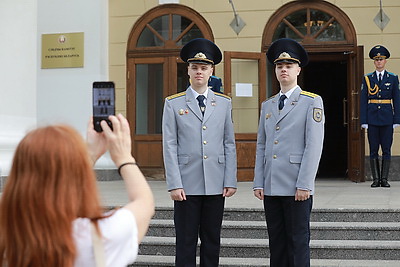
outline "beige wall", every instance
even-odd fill
[[[222,51],[261,52],[261,39],[264,28],[270,16],[282,5],[292,1],[264,0],[255,0],[247,1],[239,0],[233,1],[237,12],[247,24],[241,32],[238,37],[229,25],[233,18],[232,8],[228,1],[204,0],[181,0],[180,3],[194,9],[202,15],[212,28],[215,40]],[[348,15],[356,30],[358,45],[364,46],[365,72],[373,72],[373,63],[368,57],[369,49],[376,44],[385,45],[390,51],[392,55],[387,65],[388,70],[395,73],[400,73],[400,16],[400,0],[383,0],[383,9],[391,20],[383,32],[376,26],[373,20],[379,10],[379,0],[330,0],[329,2],[340,8]],[[126,85],[126,45],[131,29],[139,17],[150,9],[158,5],[158,0],[109,0],[109,7],[109,46],[110,78],[116,82],[117,90],[117,112],[126,113],[125,89]],[[257,117],[250,121],[244,120],[244,116],[248,118],[248,113],[254,115],[254,104],[250,99],[235,100],[237,105],[234,115],[239,122],[235,129],[240,132],[243,127],[252,127],[258,121]],[[393,148],[393,155],[400,155],[400,129],[396,129]],[[247,102],[250,102],[251,108],[245,112],[238,112],[237,108]],[[223,78],[223,63],[216,67],[216,75]],[[368,150],[368,144],[365,149]],[[249,126],[244,123],[249,123]]]

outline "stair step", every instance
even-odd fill
[[[396,260],[391,261],[389,260],[343,260],[321,259],[311,259],[311,266],[316,267],[375,267],[379,266],[392,267],[396,267],[400,266],[400,261]],[[138,267],[167,266],[171,267],[174,266],[174,256],[166,256],[144,255],[139,255],[136,261],[132,266]],[[235,258],[221,257],[219,267],[229,267],[252,266],[269,266],[269,258]],[[199,257],[197,257],[197,262],[199,265]]]
[[[313,209],[311,216],[311,221],[318,222],[400,222],[400,209],[339,209]],[[264,210],[260,204],[260,208],[225,208],[224,215],[224,220],[235,221],[265,221]],[[173,218],[173,207],[160,207],[156,209],[156,213],[153,219],[169,219]]]
[[[348,240],[400,240],[400,222],[382,222],[378,223],[374,222],[310,222],[311,232],[311,240],[318,240],[320,239],[327,240],[345,239]],[[226,238],[257,238],[264,237],[268,238],[265,221],[223,221],[221,237]],[[147,235],[151,236],[175,237],[175,232],[173,220],[167,220],[153,219]]]
[[[400,259],[400,241],[387,241],[365,240],[311,240],[310,244],[311,252],[311,258],[318,259],[346,259],[369,260],[396,260]],[[221,248],[220,257],[256,257],[269,257],[268,243],[267,239],[228,238],[227,238],[221,238]],[[175,237],[156,237],[146,236],[140,246],[140,255],[162,255],[171,256],[175,255]]]

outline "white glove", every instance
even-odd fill
[[[368,129],[368,124],[363,124],[362,123],[361,128]]]
[[[400,126],[400,124],[393,124],[393,129],[394,129],[399,126]]]

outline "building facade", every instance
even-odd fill
[[[292,1],[232,1],[233,7],[229,1],[162,1],[110,1],[110,60],[110,77],[119,84],[118,95],[120,111],[126,114],[132,124],[133,150],[142,166],[154,171],[162,167],[161,138],[161,115],[164,97],[185,90],[188,84],[186,66],[179,58],[179,49],[189,40],[200,36],[215,41],[224,53],[223,64],[217,65],[215,74],[223,79],[225,93],[233,98],[233,114],[238,152],[239,180],[251,180],[253,175],[256,136],[260,103],[279,91],[272,67],[265,61],[265,53],[272,41],[284,37],[296,39],[304,45],[310,56],[310,64],[303,69],[300,79],[300,85],[304,89],[321,95],[324,100],[326,115],[326,134],[323,154],[318,175],[322,177],[347,177],[354,181],[364,181],[367,174],[364,162],[368,151],[364,132],[360,129],[359,116],[359,97],[360,85],[363,74],[374,70],[372,61],[368,57],[369,49],[376,44],[382,44],[390,49],[392,56],[387,66],[390,72],[400,72],[399,49],[396,45],[400,38],[400,32],[396,26],[400,22],[397,13],[400,9],[400,4],[395,1],[383,1],[383,12],[391,19],[384,29],[379,28],[374,19],[380,11],[380,1],[339,1],[304,0]],[[395,170],[400,163],[397,157],[400,153],[400,135],[396,129],[393,148]],[[234,31],[242,26],[241,31]]]
[[[26,118],[32,124],[40,125],[44,122],[68,122],[84,132],[86,118],[90,115],[90,82],[96,80],[114,80],[117,88],[116,110],[126,115],[131,123],[134,155],[148,174],[162,173],[161,120],[164,97],[185,90],[189,82],[185,63],[179,59],[180,48],[191,39],[201,37],[214,41],[224,53],[223,62],[216,67],[215,75],[223,79],[223,92],[233,98],[233,115],[238,152],[238,176],[241,181],[252,180],[255,155],[256,137],[260,104],[279,90],[272,66],[267,63],[265,54],[272,41],[284,37],[290,37],[302,43],[310,55],[310,63],[303,70],[299,80],[303,89],[321,95],[324,100],[326,116],[326,132],[324,148],[318,177],[347,177],[354,181],[363,181],[369,177],[365,159],[369,153],[365,135],[359,124],[359,96],[361,80],[364,74],[374,70],[373,62],[368,58],[369,49],[378,43],[387,47],[392,55],[387,65],[387,70],[400,74],[400,28],[400,3],[396,0],[299,0],[295,1],[275,0],[230,1],[194,0],[121,0],[88,1],[84,13],[75,0],[68,4],[49,1],[23,0],[29,4],[25,12],[35,10],[37,15],[28,19],[36,23],[36,45],[29,48],[36,53],[31,66],[24,71],[36,83],[28,89],[34,102],[15,128],[10,126],[7,134],[0,134],[0,149],[10,154],[17,140],[26,129]],[[82,69],[75,70],[63,69],[49,71],[40,69],[40,34],[55,32],[85,32],[85,65]],[[391,179],[395,179],[400,172],[400,129],[396,128],[394,137]],[[79,104],[82,108],[70,113],[65,111],[71,101],[67,92],[71,87]],[[383,11],[390,20],[382,29],[376,23],[376,17],[380,14],[381,2]],[[11,110],[0,114],[5,114],[10,122],[14,120],[21,107],[14,107],[9,104]],[[106,157],[96,168],[113,168]],[[70,81],[68,86],[62,83],[54,92],[54,86],[59,79]],[[18,6],[10,0],[5,0],[7,7],[14,7],[18,12]],[[9,161],[0,161],[2,170],[7,170]],[[16,87],[16,92],[27,92],[22,84]],[[27,28],[21,26],[19,30],[28,34]],[[60,22],[59,18],[63,13],[65,20]],[[77,114],[85,115],[75,121]],[[71,86],[71,77],[77,78]],[[17,62],[25,62],[26,56]],[[10,141],[10,135],[18,137]]]

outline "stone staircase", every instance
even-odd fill
[[[400,267],[400,210],[374,210],[316,209],[312,211],[311,226],[311,266],[320,267],[338,266],[389,267]],[[223,226],[221,236],[220,266],[269,266],[268,238],[263,209],[225,209]],[[140,246],[140,251],[136,263],[130,266],[174,266],[175,244],[173,219],[173,208],[157,208],[156,212],[147,235]]]

